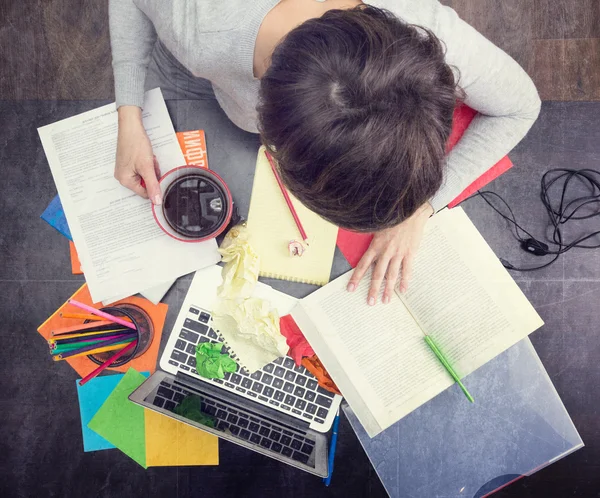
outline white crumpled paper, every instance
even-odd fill
[[[236,355],[243,366],[251,372],[255,371],[279,357],[285,356],[288,350],[286,339],[280,332],[278,314],[276,310],[272,310],[269,302],[259,298],[247,298],[240,302],[229,300],[221,300],[213,311],[213,325],[223,337],[229,347]]]
[[[256,286],[260,264],[260,259],[248,242],[248,238],[245,226],[240,225],[231,229],[225,238],[219,250],[225,263],[222,273],[223,282],[218,291],[219,301],[213,310],[213,326],[218,330],[230,349],[237,357],[239,363],[252,373],[279,357],[286,355],[288,348],[285,337],[280,333],[279,318],[278,314],[267,300],[251,296]]]
[[[223,299],[233,299],[246,298],[250,297],[257,283],[260,265],[260,258],[250,245],[248,241],[248,234],[244,225],[239,225],[234,227],[228,232],[221,245],[219,252],[222,256],[222,260],[225,264],[222,273],[223,282],[218,290],[218,296]]]

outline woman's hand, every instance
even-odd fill
[[[153,154],[151,143],[143,126],[142,120],[141,109],[135,106],[121,106],[118,110],[119,117],[118,132],[118,138],[115,169],[115,178],[124,186],[145,198],[150,198],[154,204],[159,205],[162,201],[158,179],[160,172],[157,161]],[[145,187],[141,185],[143,180]]]
[[[426,221],[433,213],[433,209],[429,203],[425,203],[410,217],[397,226],[376,233],[369,247],[358,264],[347,286],[348,291],[353,292],[373,262],[376,262],[368,295],[368,305],[374,305],[377,301],[383,279],[386,278],[386,284],[382,300],[384,304],[388,303],[392,297],[397,279],[401,269],[400,291],[404,292],[407,288],[411,275],[413,260],[421,239]]]

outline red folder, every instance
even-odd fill
[[[340,228],[338,232],[337,245],[342,253],[353,268],[357,265],[361,258],[368,248],[373,236],[372,234],[358,233],[345,230]],[[448,204],[448,208],[453,208],[465,199],[512,167],[512,161],[506,156],[497,163],[471,184],[458,196]],[[453,126],[451,134],[448,140],[447,149],[451,150],[456,144],[462,136],[477,113],[472,109],[464,105],[457,108],[454,113],[453,120]]]

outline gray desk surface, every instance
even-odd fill
[[[56,192],[35,128],[99,106],[105,102],[0,102],[0,112],[5,126],[0,127],[0,163],[3,193],[0,197],[0,290],[4,298],[0,302],[0,334],[5,345],[0,351],[1,386],[0,417],[6,435],[0,443],[8,475],[0,481],[0,493],[4,496],[170,496],[176,488],[178,498],[195,495],[202,489],[205,496],[383,496],[387,495],[344,416],[342,420],[333,485],[326,490],[316,478],[223,442],[221,446],[221,463],[218,467],[149,469],[145,471],[115,450],[84,454],[82,450],[76,394],[72,384],[76,374],[66,365],[52,364],[34,329],[81,285],[81,277],[71,275],[66,240],[38,218]],[[500,492],[498,496],[570,496],[576,489],[580,496],[593,496],[600,487],[596,464],[600,457],[600,431],[598,399],[600,392],[600,372],[597,368],[600,324],[596,305],[600,291],[600,252],[571,252],[545,271],[515,276],[519,284],[547,324],[531,338],[587,447],[541,472]],[[516,167],[495,182],[493,188],[506,196],[523,224],[542,234],[545,222],[538,198],[540,174],[549,167],[571,165],[597,168],[600,155],[600,104],[545,104],[540,119],[526,140],[511,154]],[[210,166],[224,176],[242,213],[247,212],[258,137],[239,131],[211,101],[171,101],[168,105],[176,130],[206,128]],[[463,206],[493,249],[514,263],[534,260],[517,248],[503,222],[477,198]],[[164,330],[171,329],[191,278],[181,278],[165,298],[170,307]],[[266,281],[278,289],[302,298],[314,289],[310,286],[277,281]],[[337,253],[331,277],[344,273],[349,266]]]

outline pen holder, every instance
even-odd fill
[[[136,305],[128,303],[124,303],[114,307],[109,307],[101,308],[101,310],[116,317],[125,317],[130,319],[137,331],[137,344],[135,348],[111,364],[111,368],[121,366],[138,357],[145,353],[152,342],[154,335],[152,320],[146,312],[140,307]],[[91,361],[99,365],[115,354],[115,350],[109,352],[93,354],[87,356]],[[86,323],[90,322],[86,319]]]

